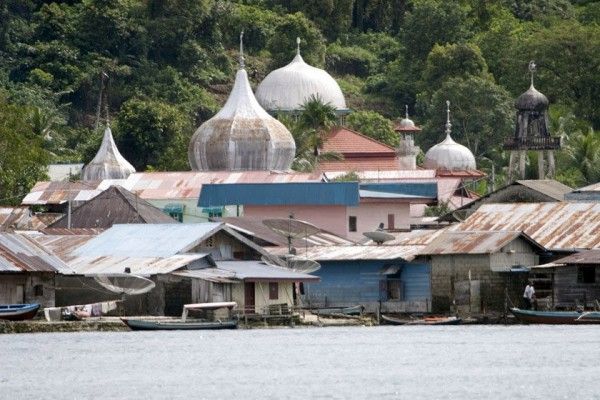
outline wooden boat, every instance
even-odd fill
[[[348,307],[340,307],[324,308],[316,309],[312,311],[314,314],[327,316],[336,315],[342,316],[343,315],[359,315],[363,313],[364,308],[361,304],[356,306]]]
[[[576,311],[546,311],[524,310],[517,308],[511,308],[510,310],[513,315],[522,322],[536,324],[600,324],[600,312],[596,311],[584,311],[580,312]]]
[[[208,330],[231,329],[237,328],[238,320],[216,321],[188,320],[187,321],[179,320],[142,319],[125,318],[120,319],[132,330]]]
[[[0,305],[0,319],[10,320],[14,321],[19,320],[24,320],[33,318],[37,313],[38,309],[40,308],[40,304],[10,304],[6,305]]]
[[[403,320],[396,318],[391,317],[383,314],[381,314],[381,320],[383,320],[386,324],[395,325],[404,325],[411,321],[408,320]]]
[[[427,317],[420,319],[412,321],[407,322],[406,325],[457,325],[461,323],[463,319],[453,316],[449,317]]]

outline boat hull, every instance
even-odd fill
[[[40,307],[40,304],[12,304],[10,305],[0,305],[0,319],[14,321],[25,320],[33,318],[37,313]]]
[[[356,316],[362,314],[364,307],[360,305],[356,306],[348,307],[341,307],[325,308],[317,309],[313,310],[313,313],[324,316],[329,315],[347,315]]]
[[[238,324],[237,320],[209,322],[195,322],[191,321],[187,322],[179,321],[150,320],[121,318],[121,320],[132,330],[209,330],[232,329],[236,329]]]
[[[543,311],[523,310],[516,308],[509,309],[513,315],[522,322],[526,323],[535,324],[600,324],[600,312],[587,312],[565,311]]]

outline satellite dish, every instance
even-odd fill
[[[146,278],[126,273],[121,274],[109,274],[93,275],[94,280],[100,285],[106,289],[114,293],[132,295],[137,295],[147,293],[155,287],[155,283],[151,280]]]
[[[281,258],[277,256],[271,255],[264,255],[260,258],[262,262],[268,265],[280,267],[287,267],[287,262]]]
[[[290,268],[296,272],[302,273],[309,274],[318,270],[321,268],[321,265],[316,261],[301,257],[295,257],[288,259],[288,264]]]
[[[298,220],[290,217],[290,218],[267,219],[263,220],[263,224],[270,228],[273,231],[287,238],[296,239],[304,238],[321,232],[321,229],[305,221]]]
[[[395,238],[394,236],[388,233],[381,231],[373,231],[371,232],[364,232],[363,235],[379,245],[385,242],[392,240],[396,239]]]

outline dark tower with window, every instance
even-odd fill
[[[554,150],[561,149],[560,137],[551,137],[549,129],[548,116],[548,109],[549,101],[545,95],[535,89],[533,82],[536,65],[532,60],[529,65],[531,77],[531,86],[527,91],[520,95],[515,104],[517,111],[517,118],[514,136],[507,140],[504,145],[504,149],[510,151],[509,172],[509,182],[514,180],[517,173],[521,180],[525,178],[527,152],[531,150],[538,152],[538,179],[553,178],[555,174]]]

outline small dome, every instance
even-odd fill
[[[295,155],[295,143],[293,137],[283,124],[268,114],[258,103],[251,89],[245,69],[240,68],[237,73],[233,88],[225,105],[215,116],[201,125],[196,131],[191,139],[188,152],[188,159],[193,170],[207,171],[226,170],[230,171],[249,170],[289,170]]]
[[[415,124],[411,119],[407,118],[403,118],[400,122],[399,124],[399,128],[403,130],[411,129],[415,129],[416,128]]]
[[[547,109],[549,104],[547,97],[536,89],[532,84],[528,90],[519,96],[516,101],[515,106],[518,110],[527,111],[542,111]]]
[[[451,131],[450,114],[450,102],[446,100],[447,108],[446,137],[445,140],[429,149],[425,155],[424,167],[430,169],[455,171],[472,170],[476,169],[476,165],[475,158],[471,151],[466,147],[455,142],[450,135]]]
[[[476,169],[476,165],[475,158],[471,151],[466,147],[455,142],[448,134],[445,140],[429,149],[425,155],[424,167],[430,169],[435,169],[455,171],[460,170],[472,170]]]
[[[344,96],[337,82],[324,70],[308,65],[298,53],[291,63],[268,74],[258,87],[256,91],[256,97],[259,103],[267,110],[282,110],[286,111],[299,110],[306,101],[312,96],[319,96],[324,103],[329,103],[337,110],[346,110],[347,108]]]
[[[82,176],[82,180],[124,179],[125,179],[131,174],[136,172],[134,167],[121,155],[114,141],[110,127],[107,126],[104,132],[103,140],[97,154],[92,161],[83,168]]]

